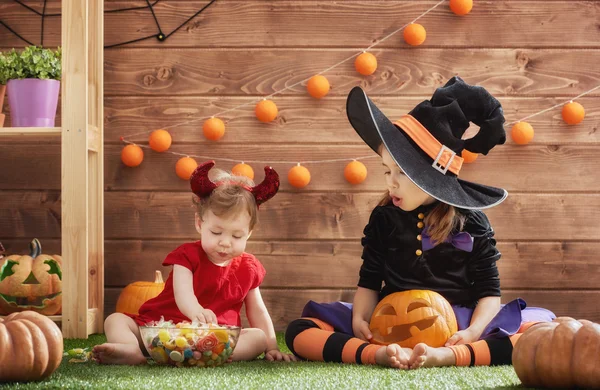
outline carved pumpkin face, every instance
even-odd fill
[[[457,322],[451,305],[438,293],[426,290],[409,290],[388,295],[376,307],[371,318],[370,327],[373,337],[371,342],[384,345],[396,343],[405,348],[412,348],[421,342],[433,347],[442,347],[449,337],[457,332]]]
[[[62,284],[61,257],[57,255],[52,256],[41,254],[41,246],[38,240],[34,239],[30,245],[31,251],[30,256],[13,255],[6,257],[0,258],[0,314],[8,314],[21,311],[29,310],[48,315],[53,315],[61,312],[62,304]]]

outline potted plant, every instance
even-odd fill
[[[5,114],[2,113],[3,107],[6,88],[6,83],[8,79],[8,69],[6,65],[6,58],[2,52],[0,52],[0,128],[2,128],[5,120]]]
[[[13,127],[54,127],[60,87],[61,69],[61,49],[52,50],[30,45],[18,53],[15,49],[4,54],[0,64],[0,84],[6,79],[6,88]]]

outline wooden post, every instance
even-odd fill
[[[89,292],[89,307],[95,309],[90,316],[94,321],[88,325],[88,333],[101,333],[103,329],[104,309],[104,219],[103,194],[104,188],[103,159],[103,116],[104,112],[103,99],[103,94],[104,12],[104,0],[89,0],[89,22],[88,37],[89,51],[88,102],[89,106],[88,139],[88,157],[89,181],[88,185],[89,215],[89,261],[88,268]]]
[[[63,309],[62,328],[64,338],[87,338],[88,334],[102,330],[103,310],[103,109],[103,79],[102,74],[103,62],[103,2],[99,0],[62,0],[62,46],[63,50],[62,99],[62,223],[63,291]]]

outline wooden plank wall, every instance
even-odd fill
[[[154,39],[105,51],[106,312],[112,312],[121,288],[134,280],[150,280],[160,265],[165,255],[182,242],[196,239],[187,184],[174,175],[176,156],[146,152],[145,161],[138,169],[125,169],[120,162],[121,136],[206,116],[264,96],[316,73],[377,41],[433,5],[436,1],[276,1],[220,0],[162,44]],[[509,122],[544,109],[600,85],[600,1],[477,1],[471,14],[460,19],[452,14],[445,3],[420,21],[427,29],[427,41],[418,49],[405,46],[400,33],[372,50],[379,60],[379,70],[371,77],[360,77],[349,62],[326,74],[333,86],[330,95],[322,101],[312,100],[299,85],[274,98],[281,112],[275,123],[263,124],[254,119],[252,106],[227,113],[227,135],[216,144],[203,139],[200,121],[173,129],[173,151],[248,160],[297,160],[356,157],[370,153],[346,121],[344,106],[347,91],[360,84],[390,117],[399,117],[457,73],[468,82],[486,87],[502,101]],[[600,321],[599,257],[600,247],[600,96],[600,89],[580,100],[588,116],[580,126],[567,126],[561,121],[559,108],[530,119],[536,133],[532,144],[518,147],[510,141],[465,168],[463,178],[505,187],[511,195],[505,203],[488,211],[504,256],[499,263],[505,302],[520,295],[530,304],[549,308],[560,314]],[[307,299],[320,301],[351,300],[360,264],[360,238],[369,213],[384,187],[383,173],[376,159],[367,160],[369,178],[356,188],[344,182],[341,163],[309,165],[313,178],[308,188],[294,191],[284,179],[280,194],[262,208],[259,225],[248,248],[262,260],[268,272],[262,290],[278,330],[298,315]],[[49,253],[60,249],[60,148],[57,142],[17,140],[0,145],[0,238],[9,251],[24,252],[30,237],[39,237]],[[106,45],[152,34],[155,30],[150,12],[143,10],[122,14],[106,13],[105,24]],[[172,0],[155,6],[163,31],[169,32],[207,2],[202,0]],[[1,2],[1,18],[30,39],[39,40],[39,19],[12,2]],[[60,38],[60,19],[46,22],[46,44],[55,45]],[[142,1],[106,0],[106,10],[141,5]],[[0,27],[0,48],[23,45]],[[291,165],[273,164],[284,178]],[[60,9],[58,0],[48,4],[49,13]],[[135,142],[147,143],[145,135],[132,137]],[[262,167],[254,165],[258,180],[262,179]]]

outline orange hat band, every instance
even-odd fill
[[[444,174],[449,170],[453,173],[458,176],[463,163],[463,158],[459,156],[453,151],[446,146],[442,144],[416,119],[410,115],[405,115],[393,124],[398,126],[429,156],[435,161],[431,165],[437,170]]]

